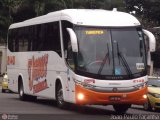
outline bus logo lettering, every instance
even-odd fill
[[[7,63],[9,65],[15,65],[15,56],[8,56]]]
[[[134,82],[132,83],[142,83],[146,81],[143,79],[136,79],[132,81]]]
[[[29,86],[30,92],[33,88],[33,93],[36,93],[41,91],[47,88],[48,88],[46,77],[47,75],[47,70],[48,58],[48,54],[44,54],[46,55],[41,56],[43,57],[35,58],[33,55],[31,60],[30,58],[28,61],[28,68],[29,82]],[[36,82],[38,84],[34,84],[34,81],[38,81],[38,83]]]
[[[86,33],[84,34],[89,35],[100,35],[104,34],[104,31],[102,30],[89,30],[84,32]]]

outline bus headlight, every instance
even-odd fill
[[[84,100],[84,94],[82,93],[78,93],[77,97],[79,101],[80,100]]]
[[[142,98],[147,99],[147,95],[146,94],[142,96],[144,97]]]

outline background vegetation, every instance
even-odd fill
[[[160,0],[0,0],[0,43],[5,43],[6,41],[7,32],[9,25],[13,23],[22,21],[27,19],[46,14],[50,12],[51,12],[63,9],[79,8],[96,9],[101,9],[112,10],[112,9],[117,7],[118,11],[122,11],[127,12],[134,15],[135,16],[141,21],[143,27],[151,30],[151,28],[155,27],[160,26]],[[157,50],[160,51],[160,41],[158,37],[160,34],[160,30],[158,33],[157,31],[153,33],[155,33],[157,37]]]

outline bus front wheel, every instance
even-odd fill
[[[63,90],[63,89],[61,84],[60,83],[57,87],[56,92],[56,96],[57,106],[60,108],[66,108],[66,102],[64,101]]]
[[[144,102],[143,108],[144,106],[144,110],[149,111],[153,110],[152,109],[151,102],[150,104],[149,98],[145,104]]]
[[[113,105],[113,107],[116,112],[116,113],[121,114],[125,114],[126,112],[131,106],[130,104],[117,104]]]

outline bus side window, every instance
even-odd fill
[[[13,45],[14,41],[14,33],[12,29],[10,29],[9,32],[8,37],[9,35],[8,40],[8,46],[9,50],[13,52],[14,48],[14,43]]]
[[[18,27],[17,32],[14,43],[15,49],[14,51],[17,52],[19,51],[19,41],[20,31],[20,27],[19,29]]]

